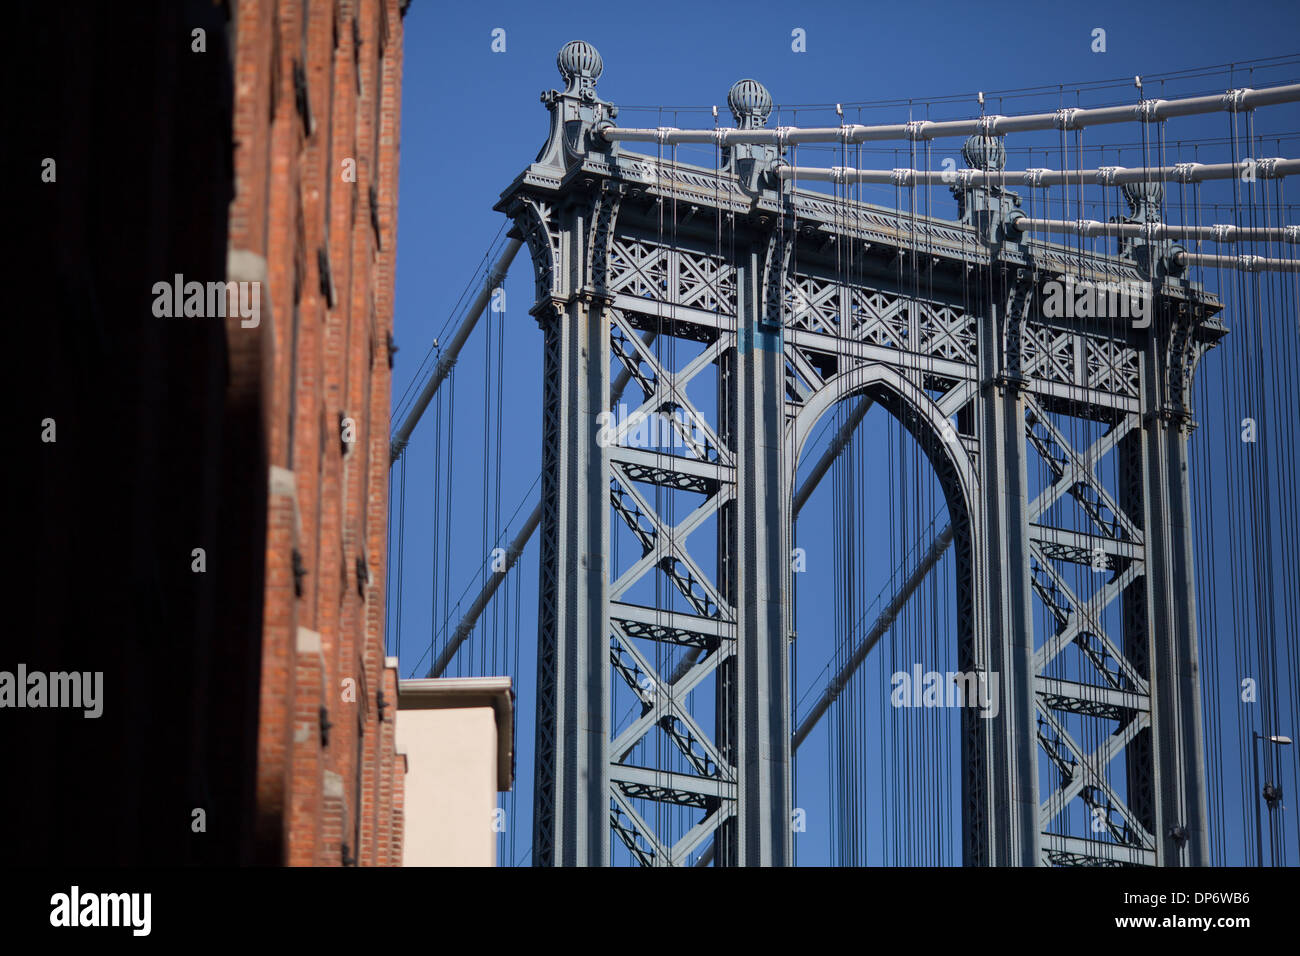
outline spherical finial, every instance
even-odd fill
[[[962,148],[962,155],[968,166],[974,169],[998,171],[1005,167],[1006,159],[1006,151],[1002,137],[986,133],[977,133],[967,139]]]
[[[1144,221],[1158,221],[1160,217],[1160,209],[1164,196],[1164,184],[1158,181],[1144,181],[1142,182],[1125,182],[1121,184],[1121,190],[1130,207],[1132,218]]]
[[[595,47],[585,41],[575,40],[567,43],[561,48],[557,56],[558,69],[568,85],[572,85],[579,78],[593,84],[603,71],[603,60]]]
[[[728,94],[727,101],[738,128],[747,129],[755,129],[764,127],[771,112],[772,100],[769,92],[761,83],[752,79],[742,79],[735,83]]]

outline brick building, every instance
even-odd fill
[[[240,343],[233,369],[261,387],[269,474],[265,594],[257,758],[257,839],[260,857],[304,865],[350,862],[386,865],[400,846],[402,775],[392,741],[397,672],[383,657],[389,414],[401,68],[401,17],[398,0],[285,0],[256,3],[239,2],[234,25],[234,199],[230,208],[231,270],[249,269],[240,279],[265,281],[271,292],[271,319],[251,334],[229,322],[230,338]]]
[[[57,423],[57,438],[36,444],[33,480],[15,490],[38,517],[31,536],[35,573],[12,591],[23,598],[11,626],[37,638],[5,649],[0,669],[103,671],[103,718],[31,710],[0,713],[6,765],[20,770],[0,832],[7,860],[67,864],[401,864],[404,758],[395,752],[396,669],[383,650],[388,460],[403,0],[144,0],[134,4],[27,4],[14,24],[47,88],[20,105],[28,128],[16,159],[40,174],[54,158],[58,177],[40,183],[30,214],[53,291],[34,314],[32,416]],[[182,281],[257,283],[259,315],[214,314],[158,316],[155,284]]]

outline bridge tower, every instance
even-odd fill
[[[619,112],[595,91],[603,60],[589,43],[572,41],[557,56],[565,88],[544,93],[551,132],[537,159],[508,186],[498,203],[530,250],[537,286],[532,313],[544,332],[543,456],[534,855],[537,865],[608,865],[614,839],[641,865],[784,865],[792,862],[791,783],[792,504],[798,458],[819,420],[838,402],[858,395],[892,413],[922,447],[944,487],[956,560],[959,664],[964,671],[1000,675],[997,717],[963,711],[961,788],[967,865],[1204,864],[1207,836],[1187,469],[1191,373],[1223,332],[1216,299],[1180,275],[1171,243],[1134,241],[1114,257],[1032,240],[1009,224],[1022,214],[1017,195],[957,176],[958,222],[911,215],[795,187],[777,175],[784,148],[731,138],[712,169],[621,149],[604,136]],[[1050,296],[1088,285],[1146,290],[1150,309],[1132,321],[1056,313]],[[742,79],[727,97],[738,130],[765,128],[773,103],[761,83]],[[962,149],[970,168],[1001,170],[1006,156],[1001,138],[977,134]],[[1158,219],[1162,186],[1125,186],[1134,222]],[[1075,564],[1098,572],[1093,593],[1075,593],[1062,570]],[[1076,833],[1063,810],[1081,800],[1093,825]],[[1094,750],[1080,745],[1082,721],[1104,729]],[[612,708],[618,694],[635,701],[629,720]],[[630,440],[648,422],[652,445]],[[1120,787],[1106,768],[1121,759]],[[852,275],[836,265],[853,255]]]

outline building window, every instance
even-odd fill
[[[309,137],[313,134],[315,127],[314,119],[311,112],[308,87],[305,69],[300,61],[296,59],[293,62],[293,77],[296,107],[303,124],[304,136]]]
[[[327,238],[327,242],[318,248],[318,268],[320,280],[320,292],[325,298],[329,308],[334,308],[336,304],[336,292],[332,276]]]
[[[354,66],[354,75],[356,90],[359,98],[362,91],[361,68],[361,40],[359,24],[355,16],[352,18],[352,31]]]

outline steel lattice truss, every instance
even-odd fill
[[[501,197],[532,255],[545,356],[535,861],[544,864],[608,864],[612,837],[641,865],[689,865],[706,849],[722,865],[790,862],[789,563],[795,464],[816,423],[841,399],[865,395],[911,431],[940,476],[954,530],[960,666],[1002,675],[1003,708],[993,721],[963,713],[963,818],[967,864],[1060,865],[1190,864],[1203,862],[1206,843],[1186,475],[1189,382],[1197,360],[1223,333],[1214,299],[1172,274],[1158,277],[1151,327],[1042,316],[1042,287],[1049,280],[1151,281],[1151,263],[998,237],[994,205],[971,190],[962,207],[987,211],[958,223],[927,219],[798,190],[752,187],[763,149],[726,152],[721,171],[594,149],[588,133],[613,113],[594,93],[594,77],[570,68],[564,93],[551,92],[552,141]],[[610,407],[610,381],[623,372],[634,387],[623,414]],[[1072,586],[1081,565],[1099,583],[1086,594]],[[1045,475],[1041,491],[1029,493],[1029,474]],[[649,422],[652,442],[632,440]]]

